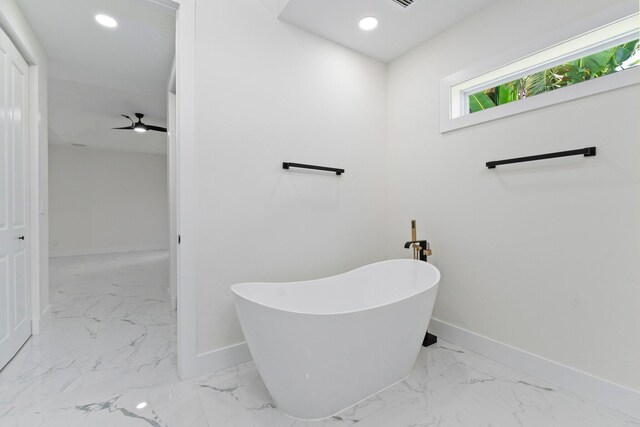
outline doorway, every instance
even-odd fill
[[[68,329],[68,340],[76,346],[92,349],[92,356],[78,368],[92,370],[116,378],[131,369],[154,376],[164,377],[177,372],[176,316],[172,308],[169,266],[168,127],[168,92],[175,47],[175,10],[146,0],[98,0],[80,5],[73,0],[23,2],[19,1],[49,55],[49,190],[50,282],[52,313],[51,329]],[[58,21],[73,29],[60,35],[45,17],[57,14]],[[74,6],[73,16],[59,13]]]

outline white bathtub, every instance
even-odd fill
[[[343,274],[318,280],[284,283],[243,283],[232,286],[237,313],[250,350],[259,372],[277,407],[291,417],[307,420],[327,418],[404,379],[410,372],[415,362],[431,316],[440,277],[438,269],[426,262],[404,259],[380,262],[362,267]]]

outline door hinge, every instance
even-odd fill
[[[178,235],[178,244],[182,243],[181,242],[181,235]]]

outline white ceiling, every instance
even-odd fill
[[[158,153],[165,152],[166,134],[157,132],[139,133],[109,129],[130,124],[121,114],[132,116],[137,111],[145,114],[144,123],[166,127],[166,102],[168,82],[174,55],[175,35],[175,11],[149,0],[16,0],[47,53],[49,77],[49,115],[50,143],[67,145],[73,143],[84,144],[91,147]],[[119,25],[114,29],[108,29],[97,24],[93,18],[99,12],[115,17]]]
[[[405,8],[391,0],[289,0],[279,15],[280,19],[383,62],[389,62],[454,24],[462,20],[495,0],[415,0],[413,4]],[[380,22],[376,29],[366,32],[359,29],[358,22],[364,16],[376,16]]]

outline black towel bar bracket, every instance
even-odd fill
[[[282,167],[284,169],[288,169],[292,167],[308,169],[325,171],[334,172],[338,175],[340,175],[346,171],[344,169],[328,167],[312,165],[296,163],[288,162],[283,162]]]
[[[495,161],[486,162],[486,168],[492,169],[499,165],[509,164],[541,160],[562,157],[581,155],[587,157],[596,155],[596,147],[588,147],[581,149],[564,151],[531,156],[522,157]]]

